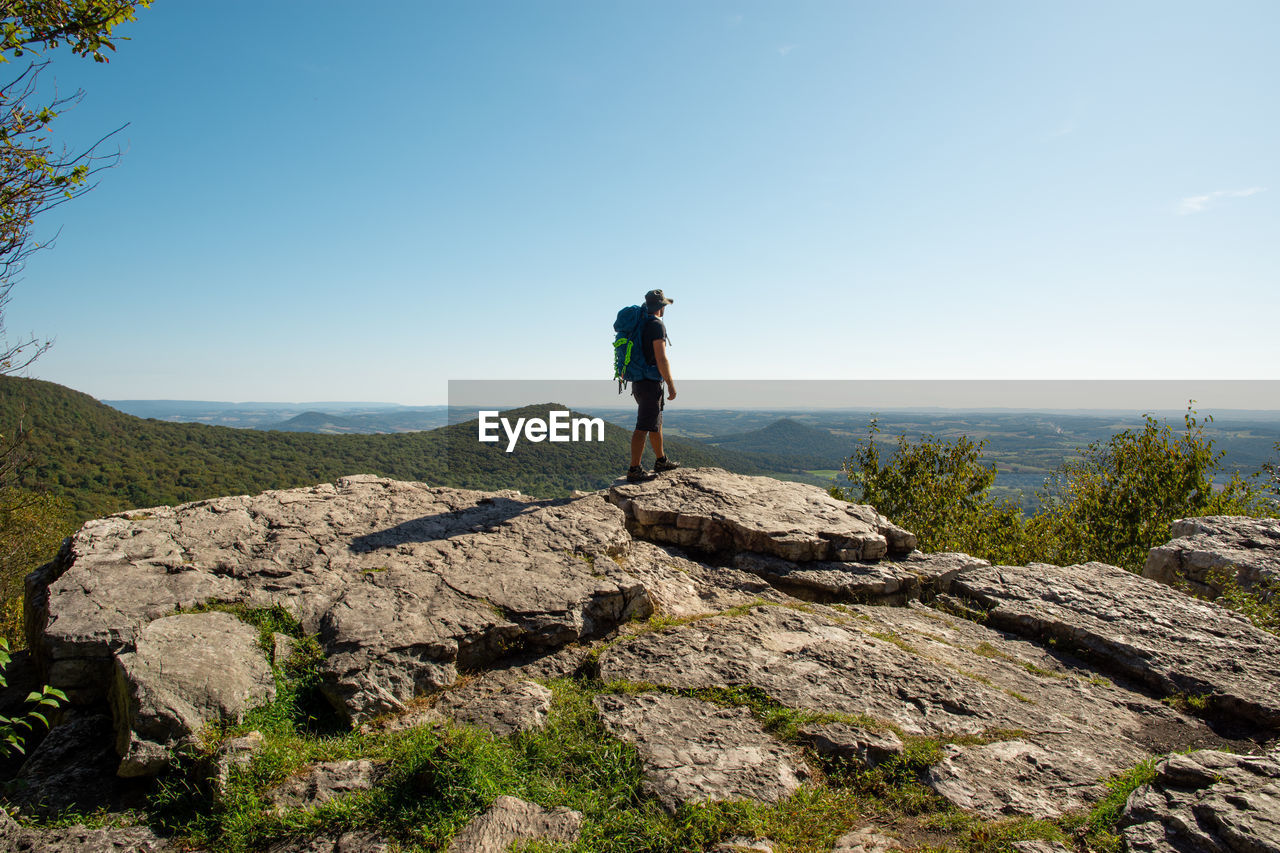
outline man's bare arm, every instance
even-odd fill
[[[668,359],[665,352],[666,342],[663,338],[653,341],[655,359],[656,365],[667,384],[668,392],[668,399],[673,401],[676,397],[676,389],[672,376]]]

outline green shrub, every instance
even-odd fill
[[[1274,511],[1260,489],[1235,473],[1220,490],[1212,485],[1223,456],[1203,432],[1211,416],[1199,421],[1189,405],[1181,434],[1148,415],[1142,428],[1126,430],[1081,450],[1080,458],[1063,463],[1049,479],[1040,495],[1040,510],[1026,519],[1013,503],[998,503],[990,494],[997,470],[982,463],[982,443],[963,436],[950,441],[926,434],[915,444],[900,436],[894,456],[882,462],[873,420],[870,434],[843,466],[853,490],[831,489],[834,496],[868,502],[893,521],[915,532],[924,551],[958,550],[999,563],[1044,562],[1063,565],[1097,560],[1139,572],[1150,549],[1170,539],[1170,523],[1177,518],[1219,514],[1264,515]]]
[[[1041,495],[1041,508],[1028,523],[1028,536],[1038,560],[1059,564],[1101,561],[1139,572],[1150,550],[1170,539],[1170,523],[1177,518],[1210,515],[1253,515],[1267,512],[1260,490],[1235,474],[1220,491],[1212,486],[1224,454],[1213,450],[1213,441],[1203,433],[1212,416],[1199,420],[1189,405],[1181,434],[1147,414],[1142,429],[1121,431],[1107,440],[1094,442],[1082,451],[1079,459],[1066,462],[1051,476]]]
[[[1023,536],[1022,511],[1012,502],[998,502],[988,493],[996,477],[996,467],[982,465],[981,454],[986,441],[975,443],[963,435],[951,442],[927,433],[914,445],[902,435],[891,458],[883,462],[878,441],[879,426],[873,419],[867,439],[859,443],[853,456],[845,461],[842,468],[853,487],[849,490],[832,487],[833,496],[868,503],[888,518],[916,534],[922,551],[961,551],[998,562],[1015,562]]]
[[[25,702],[34,706],[21,716],[15,717],[0,716],[0,758],[25,752],[24,743],[25,733],[33,730],[34,724],[38,722],[47,728],[49,724],[43,709],[55,710],[68,699],[61,690],[44,685],[39,692],[33,691],[27,695]],[[11,660],[7,638],[0,637],[0,687],[7,686],[5,671]]]

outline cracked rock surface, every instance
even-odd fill
[[[796,791],[810,774],[799,755],[765,733],[748,709],[722,707],[693,698],[656,693],[632,695],[601,695],[595,700],[605,726],[618,737],[635,745],[645,768],[646,786],[671,813],[688,802],[749,799],[759,802],[774,802]]]
[[[1126,848],[1131,853],[1237,853],[1241,851],[1276,853],[1280,850],[1280,749],[1266,755],[1238,755],[1212,750],[1200,750],[1184,755],[1171,755],[1157,764],[1155,780],[1135,790],[1128,799],[1121,822]]]
[[[1234,577],[1242,589],[1259,591],[1264,597],[1269,596],[1280,581],[1280,519],[1260,519],[1236,516],[1211,516],[1175,520],[1171,526],[1172,541],[1150,550],[1142,575],[1169,584],[1184,583],[1200,594],[1213,599],[1222,594],[1221,584],[1211,576],[1216,571],[1225,572],[1227,576]]]
[[[370,477],[353,477],[328,485],[127,513],[86,524],[56,561],[30,577],[27,620],[37,655],[52,682],[85,703],[103,696],[114,662],[137,651],[147,625],[178,610],[217,600],[257,607],[283,606],[310,633],[318,633],[326,655],[325,690],[337,708],[354,721],[396,708],[419,693],[434,691],[455,681],[459,666],[478,667],[519,647],[550,649],[612,629],[619,621],[650,612],[648,594],[608,556],[625,553],[631,544],[620,512],[596,496],[570,501],[529,501],[513,494],[431,488]]]
[[[977,616],[990,626],[1022,636],[1051,639],[1063,647],[1087,656],[1105,670],[1124,674],[1164,696],[1205,696],[1214,712],[1274,729],[1280,728],[1280,637],[1261,631],[1242,616],[1118,568],[1099,563],[1062,567],[1037,564],[1027,567],[990,566],[970,568],[951,581],[950,592],[979,610]]]
[[[501,853],[518,841],[537,839],[554,842],[573,843],[579,836],[582,816],[579,812],[564,808],[548,809],[512,796],[499,796],[485,812],[476,818],[454,837],[447,849],[449,853]]]
[[[951,747],[945,760],[930,770],[929,785],[956,804],[993,817],[1008,814],[1056,815],[1099,797],[1099,780],[1153,755],[1151,729],[1180,730],[1191,740],[1204,728],[1155,701],[1051,667],[1060,666],[990,628],[922,609],[860,607],[854,617],[821,608],[759,606],[744,613],[721,615],[624,640],[605,650],[598,659],[601,679],[689,689],[748,684],[783,705],[817,714],[844,714],[853,722],[909,736],[966,736],[980,743]]]

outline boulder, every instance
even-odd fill
[[[1185,595],[1165,585],[1109,565],[1090,563],[1065,567],[1037,564],[1027,567],[992,566],[968,568],[947,586],[957,608],[974,607],[973,615],[990,626],[1024,636],[1047,640],[1088,658],[1097,667],[1135,679],[1160,696],[1202,697],[1210,714],[1273,729],[1280,728],[1280,638],[1259,629],[1237,613]]]
[[[677,470],[648,482],[616,485],[609,489],[607,498],[625,512],[628,528],[636,537],[711,552],[752,552],[772,555],[796,562],[819,560],[873,560],[889,554],[905,555],[916,547],[915,536],[891,523],[871,507],[838,500],[816,486],[760,477],[736,475],[715,467]]]
[[[1268,755],[1238,755],[1212,750],[1198,750],[1185,755],[1171,755],[1156,764],[1154,780],[1131,793],[1120,822],[1128,853],[1181,853],[1193,850],[1199,853],[1238,853],[1243,850],[1259,853],[1280,853],[1280,749]]]
[[[208,612],[167,616],[148,623],[139,631],[134,651],[119,654],[111,696],[116,732],[116,751],[122,756],[117,773],[123,777],[153,775],[168,766],[175,749],[189,742],[208,723],[238,724],[248,710],[271,701],[275,695],[274,675],[258,642],[258,630],[226,612]]]
[[[810,775],[800,756],[765,733],[746,707],[722,707],[695,699],[659,693],[632,695],[599,695],[595,701],[605,727],[616,736],[635,745],[644,766],[645,786],[669,812],[676,812],[683,803],[702,801],[748,800],[771,803],[795,792]]]
[[[1258,592],[1266,599],[1280,586],[1280,520],[1233,516],[1210,516],[1175,520],[1171,527],[1173,540],[1150,551],[1142,575],[1170,585],[1184,584],[1196,593],[1212,599],[1222,594],[1222,585],[1212,576],[1220,571],[1234,578],[1241,588]]]
[[[142,800],[141,792],[115,775],[120,760],[114,748],[115,734],[110,715],[73,712],[50,732],[30,754],[21,767],[8,793],[10,802],[23,806],[24,810],[44,815],[54,814],[72,808],[84,814],[101,808],[118,809],[136,805]]]
[[[566,808],[546,809],[535,804],[510,796],[499,796],[488,809],[457,834],[447,848],[448,853],[505,853],[515,841],[538,839],[554,842],[572,843],[579,837],[582,814]]]

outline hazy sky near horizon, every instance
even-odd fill
[[[677,299],[666,316],[676,379],[1275,379],[1280,361],[1280,108],[1279,4],[1272,2],[656,2],[373,2],[360,7],[323,0],[158,0],[141,12],[107,66],[57,55],[44,79],[87,96],[53,128],[74,149],[121,125],[125,156],[93,192],[43,215],[36,236],[59,235],[55,249],[33,256],[6,312],[8,331],[57,339],[29,373],[107,399],[444,401],[448,379],[609,379],[613,314],[656,286]]]

